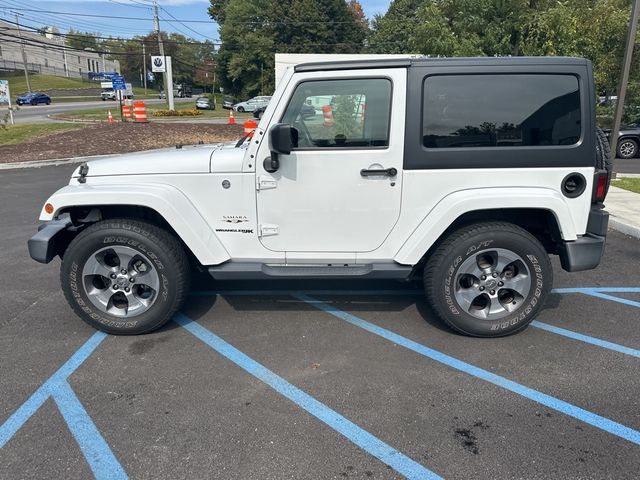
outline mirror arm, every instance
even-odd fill
[[[280,167],[280,162],[278,157],[278,153],[272,151],[270,156],[266,158],[263,163],[263,167],[266,172],[272,173],[276,172]]]

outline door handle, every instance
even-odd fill
[[[387,176],[392,177],[396,176],[398,172],[396,168],[389,168],[387,169],[362,169],[360,172],[361,176],[365,177],[370,176]]]

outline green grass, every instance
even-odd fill
[[[100,81],[83,81],[79,79],[39,74],[34,74],[29,76],[32,91],[44,91],[52,89],[59,89],[72,90],[88,88],[95,88],[100,89]],[[13,98],[28,91],[24,75],[14,75],[7,77],[3,76],[2,79],[8,79],[10,87],[10,91]],[[143,87],[133,87],[134,95],[138,98],[157,98],[157,93],[152,89],[147,89],[147,96],[145,97]],[[67,97],[54,97],[54,100],[65,101],[78,101],[99,99],[99,97],[77,97],[82,100],[77,100]]]
[[[0,145],[11,145],[23,143],[36,137],[42,136],[61,131],[79,129],[84,125],[59,123],[34,123],[36,124],[12,125],[7,126],[6,129],[0,127]]]
[[[89,88],[97,86],[99,89],[99,82],[84,82],[78,79],[46,75],[37,74],[29,76],[32,91],[38,91],[52,89],[70,89]],[[8,77],[12,97],[28,91],[24,75]]]
[[[624,177],[616,180],[613,180],[611,184],[616,187],[620,188],[636,193],[640,193],[640,178],[634,178]]]
[[[115,120],[119,120],[119,107],[117,102],[111,102],[104,107],[72,111],[53,116],[57,118],[79,120],[106,120],[110,110]],[[227,118],[229,115],[229,111],[221,108],[221,103],[218,103],[216,110],[201,110],[202,114],[198,116],[172,117],[153,117],[153,112],[160,110],[164,110],[167,108],[166,104],[156,104],[147,106],[147,115],[150,120],[157,120],[158,118],[181,119],[194,119],[219,118]],[[185,110],[195,108],[195,98],[194,96],[193,101],[175,103],[176,110]],[[252,118],[252,113],[242,113],[234,112],[236,119]]]

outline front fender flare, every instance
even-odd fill
[[[576,229],[568,206],[560,192],[546,188],[479,188],[459,191],[449,194],[437,203],[432,210],[428,213],[394,256],[394,260],[399,263],[413,265],[417,264],[427,251],[454,221],[464,214],[485,209],[498,209],[533,208],[551,211],[556,220],[563,239],[568,241],[577,239]]]
[[[40,220],[47,221],[54,219],[59,212],[67,207],[86,206],[133,205],[146,207],[155,211],[164,218],[180,237],[202,265],[216,265],[229,260],[230,256],[213,231],[197,209],[181,191],[175,187],[165,184],[144,183],[132,185],[131,184],[67,185],[56,192],[46,201],[55,207],[53,213],[49,214],[43,209],[40,215]]]

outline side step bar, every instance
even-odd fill
[[[230,261],[220,265],[208,267],[209,274],[216,280],[250,280],[270,278],[343,278],[352,277],[378,279],[407,279],[411,273],[414,267],[392,263],[379,263],[359,265],[346,265],[342,266],[330,265],[288,265],[236,262]]]

